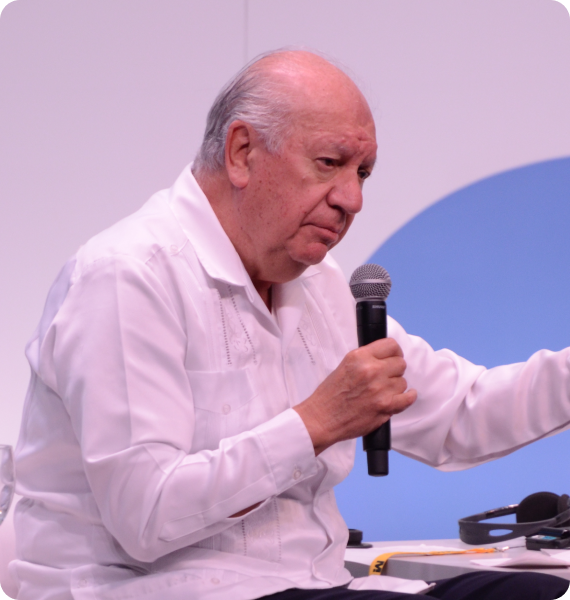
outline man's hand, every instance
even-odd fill
[[[407,383],[403,376],[406,368],[402,350],[395,340],[387,337],[349,352],[340,364],[322,383],[311,396],[294,408],[299,413],[311,437],[317,455],[336,442],[361,436],[373,431],[387,421],[391,416],[404,410],[416,400],[417,394],[415,390],[406,391]]]

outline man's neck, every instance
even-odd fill
[[[259,287],[254,284],[260,296],[270,312],[271,312],[272,308],[272,289],[273,289],[272,285],[261,287]]]

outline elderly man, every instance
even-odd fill
[[[335,504],[333,489],[351,470],[356,438],[378,427],[393,414],[393,447],[426,463],[448,469],[469,466],[504,454],[570,424],[568,352],[536,354],[528,363],[487,371],[447,351],[434,352],[423,340],[408,335],[390,320],[390,338],[356,349],[354,306],[344,278],[326,252],[342,239],[362,205],[362,185],[373,169],[376,153],[374,122],[364,97],[346,75],[319,56],[305,52],[276,52],[253,63],[223,90],[210,112],[204,141],[193,167],[185,170],[171,189],[156,194],[141,210],[89,241],[64,268],[50,291],[41,322],[26,351],[33,371],[17,450],[18,490],[23,497],[16,510],[19,557],[11,566],[20,584],[20,600],[108,599],[175,600],[240,598],[389,600],[415,597],[407,592],[454,600],[478,598],[556,599],[567,590],[568,581],[535,574],[512,576],[483,573],[431,585],[379,577],[352,581],[342,562],[348,532]]]

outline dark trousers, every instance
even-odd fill
[[[408,594],[395,592],[364,590],[351,590],[341,587],[324,590],[310,590],[292,589],[267,596],[262,600],[427,600],[432,597],[442,600],[554,600],[563,596],[569,588],[569,581],[555,576],[531,572],[511,573],[480,571],[466,574],[446,580],[438,581],[436,587],[424,595]]]

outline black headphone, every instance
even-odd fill
[[[549,492],[538,492],[526,497],[520,503],[490,510],[486,512],[463,518],[459,520],[459,533],[461,541],[471,545],[488,544],[511,539],[517,537],[534,535],[541,529],[545,527],[558,527],[570,524],[570,498],[567,494],[559,495]],[[516,524],[510,523],[481,523],[480,521],[516,513]],[[509,530],[509,533],[497,535],[491,533],[495,530]]]

